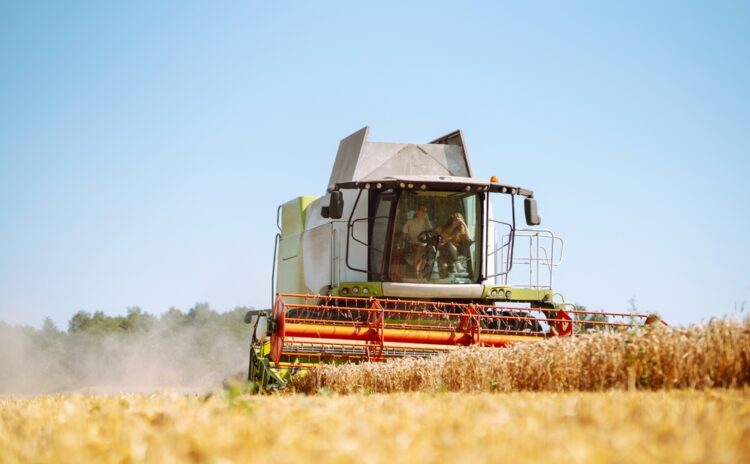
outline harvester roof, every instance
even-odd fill
[[[343,139],[340,143],[336,159],[328,185],[329,190],[339,184],[374,181],[392,178],[403,178],[415,176],[452,177],[472,178],[472,174],[461,132],[457,131],[426,144],[370,142],[366,140],[370,129],[366,127]]]
[[[342,182],[335,184],[335,188],[346,189],[374,189],[405,188],[419,190],[465,191],[495,192],[520,195],[533,198],[533,191],[519,187],[476,178],[452,176],[412,175],[410,176],[395,176],[373,179],[369,178],[360,181]]]
[[[456,131],[425,144],[371,142],[367,140],[370,127],[365,127],[341,140],[329,183],[328,189],[356,189],[405,188],[454,191],[479,191],[518,194],[528,197],[534,196],[532,191],[514,186],[473,177],[465,145],[461,131]]]

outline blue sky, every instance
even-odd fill
[[[684,324],[728,314],[750,297],[749,189],[750,155],[750,7],[744,2],[511,3],[351,2],[90,2],[2,2],[0,12],[0,320],[39,326],[47,315],[62,327],[78,309],[120,314],[133,305],[154,313],[207,301],[216,309],[268,305],[276,205],[301,194],[323,194],[340,138],[368,124],[372,140],[423,142],[458,128],[464,129],[475,174],[534,189],[544,224],[566,239],[566,256],[554,286],[569,299],[595,309],[624,310],[633,296],[641,309],[657,311],[672,323]]]

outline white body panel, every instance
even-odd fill
[[[383,282],[383,291],[385,296],[393,297],[414,298],[481,298],[483,290],[483,285],[479,284],[451,284],[409,283]]]
[[[367,281],[367,273],[351,269],[347,265],[347,222],[354,206],[358,192],[354,190],[344,190],[344,213],[340,221],[321,217],[321,207],[330,203],[330,196],[326,195],[313,202],[307,209],[305,229],[302,239],[304,277],[307,287],[316,292],[324,293],[328,286],[336,286],[339,282],[354,281]],[[349,266],[355,269],[367,269],[367,247],[350,238],[349,249]],[[368,192],[363,192],[351,221],[367,218]],[[353,236],[367,243],[367,221],[363,220],[355,223],[353,229]]]

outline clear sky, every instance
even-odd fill
[[[571,300],[595,309],[625,310],[633,296],[641,309],[657,311],[669,322],[684,324],[732,313],[750,296],[750,2],[369,2],[60,2],[2,2],[0,6],[0,320],[39,326],[47,315],[63,328],[78,309],[123,314],[130,305],[155,313],[205,302],[222,311],[241,305],[268,307],[276,206],[294,196],[323,194],[340,139],[367,124],[375,141],[424,142],[455,129],[463,128],[475,174],[534,189],[544,224],[566,240],[565,263],[557,272],[555,288]]]

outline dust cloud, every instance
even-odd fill
[[[244,311],[234,311],[240,320],[228,328],[218,324],[197,325],[172,323],[163,318],[146,328],[130,332],[66,332],[45,326],[41,331],[26,327],[16,327],[0,322],[0,394],[23,395],[78,391],[96,393],[138,392],[142,393],[165,390],[189,392],[208,392],[221,388],[223,381],[230,377],[241,378],[246,373],[251,329],[240,321]]]

